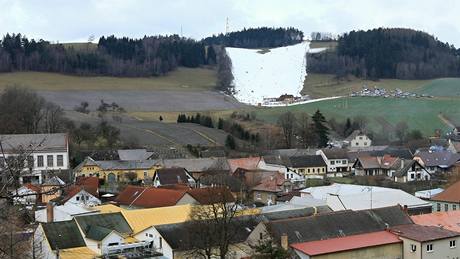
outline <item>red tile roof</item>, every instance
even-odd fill
[[[283,189],[283,185],[286,180],[283,174],[279,173],[277,173],[273,176],[269,176],[262,179],[261,183],[253,187],[252,190],[262,191],[271,192],[280,192],[284,191]]]
[[[39,186],[28,183],[23,185],[25,186],[23,187],[25,187],[37,193],[38,193],[42,190],[41,189]]]
[[[431,200],[438,201],[451,202],[456,203],[460,203],[460,181],[458,181],[450,186],[442,192],[438,194],[431,198]]]
[[[263,157],[249,157],[249,158],[229,159],[228,158],[228,163],[230,167],[232,173],[236,171],[236,169],[241,168],[249,170],[254,170],[258,169],[258,164],[261,162],[262,158]]]
[[[390,229],[390,231],[402,237],[406,238],[420,242],[425,242],[442,239],[460,236],[460,233],[452,231],[436,226],[425,226],[414,224],[395,226]]]
[[[123,205],[129,206],[130,205],[138,207],[149,208],[172,206],[176,205],[179,200],[183,197],[186,192],[185,190],[169,189],[165,188],[143,187],[137,186],[133,186],[129,185],[117,196],[115,200],[118,204]]]
[[[231,202],[235,202],[235,200],[232,194],[228,188],[226,187],[209,187],[205,188],[197,188],[188,190],[187,193],[190,195],[202,205],[207,205],[215,203],[224,202],[228,203]]]
[[[98,177],[78,177],[75,184],[81,186],[90,186],[94,188],[99,188],[99,181]]]
[[[428,214],[416,215],[410,217],[416,224],[427,226],[443,226],[445,229],[453,231],[460,232],[460,209],[455,211],[441,212],[436,212]]]
[[[399,243],[403,242],[398,238],[398,236],[387,231],[379,231],[370,233],[354,235],[336,238],[292,244],[291,247],[302,252],[310,256],[314,256],[340,252],[369,247],[391,244]]]

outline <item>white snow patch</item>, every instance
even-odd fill
[[[265,53],[259,49],[226,48],[227,53],[232,61],[235,90],[235,98],[241,102],[256,105],[263,102],[264,98],[275,98],[285,94],[291,94],[295,96],[299,96],[302,89],[306,73],[306,54],[309,48],[309,42],[304,42],[295,45],[270,49]]]
[[[263,105],[261,106],[272,107],[276,107],[293,106],[302,104],[313,103],[323,101],[336,99],[345,97],[343,96],[336,96],[332,97],[328,97],[322,98],[312,99],[301,101],[296,102],[292,103],[276,103]]]
[[[323,47],[319,48],[312,48],[308,50],[308,53],[314,54],[315,53],[319,53],[324,51],[328,49],[327,47]]]

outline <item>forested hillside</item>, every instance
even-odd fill
[[[426,33],[409,29],[397,29],[399,28],[387,29],[380,28],[366,31],[352,31],[340,37],[336,51],[327,52],[315,54],[311,54],[308,63],[308,71],[322,73],[332,73],[342,76],[349,74],[364,78],[386,78],[409,79],[424,79],[442,77],[455,77],[460,76],[460,51],[447,43],[441,42],[432,36]]]
[[[196,67],[215,62],[215,54],[212,48],[206,53],[206,46],[201,42],[175,35],[169,36],[155,36],[145,37],[141,39],[119,38],[112,36],[100,38],[97,48],[92,49],[65,47],[61,44],[55,44],[42,40],[30,40],[20,34],[7,34],[0,42],[0,72],[21,71],[35,71],[54,72],[83,75],[138,76],[152,76],[163,75],[179,66],[190,67]]]
[[[294,28],[274,28],[263,27],[259,28],[254,28],[244,29],[241,31],[231,32],[227,34],[221,34],[203,39],[203,42],[208,45],[223,45],[227,47],[250,48],[271,48],[291,45],[302,41],[303,37],[303,32]]]

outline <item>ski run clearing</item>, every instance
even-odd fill
[[[309,42],[306,41],[295,45],[270,49],[258,49],[226,48],[227,53],[232,61],[235,90],[235,98],[241,102],[254,105],[262,104],[265,98],[277,98],[285,94],[296,96],[300,96],[300,91],[302,90],[306,73],[306,54],[309,49]]]

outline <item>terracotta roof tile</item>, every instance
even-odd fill
[[[232,173],[236,171],[236,169],[241,168],[249,170],[253,170],[257,169],[259,164],[263,159],[262,157],[249,157],[249,158],[229,159],[228,158],[228,163],[230,167]]]
[[[37,193],[38,193],[42,190],[41,189],[39,186],[28,183],[23,185],[25,186],[23,187],[25,187]]]
[[[431,198],[431,200],[437,201],[441,201],[459,203],[460,201],[460,181],[457,182],[450,186],[442,192],[438,194]]]
[[[286,180],[283,174],[279,173],[278,173],[273,176],[269,176],[262,179],[261,183],[253,187],[252,190],[262,191],[273,192],[280,192],[284,191],[282,187],[283,184]]]
[[[416,224],[427,226],[443,226],[445,229],[453,231],[460,232],[460,209],[455,211],[441,212],[436,212],[428,214],[416,215],[410,217]]]
[[[380,231],[376,232],[354,235],[323,240],[292,244],[291,247],[302,252],[310,256],[314,256],[326,254],[346,251],[363,248],[398,243],[403,242],[398,237],[398,236],[387,231]]]
[[[210,187],[208,188],[197,188],[188,190],[187,193],[190,195],[202,205],[207,205],[220,202],[234,202],[235,200],[229,189],[225,187],[219,187],[221,188],[214,187]]]
[[[129,206],[130,205],[138,207],[149,208],[172,206],[176,205],[186,192],[185,190],[170,189],[164,188],[142,187],[129,185],[117,196],[115,200],[118,204],[123,205]]]

